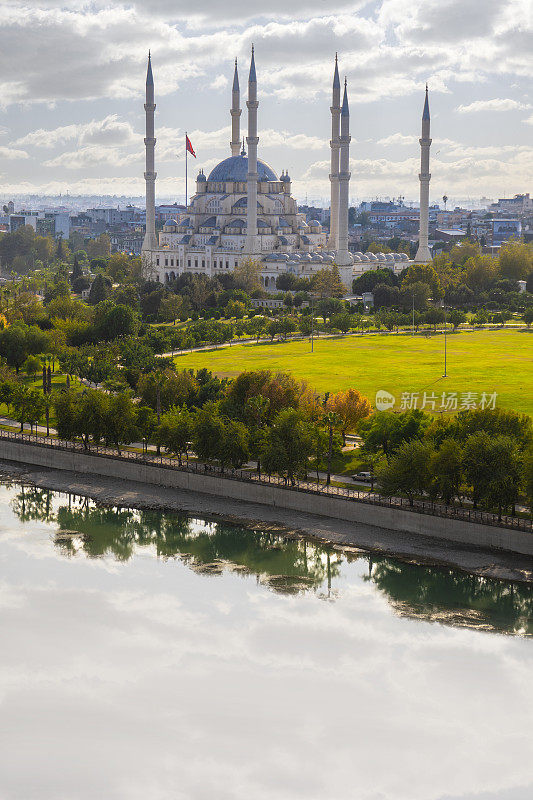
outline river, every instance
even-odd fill
[[[533,586],[472,576],[450,568],[419,566],[391,558],[329,548],[302,538],[284,539],[277,533],[168,513],[103,508],[86,499],[13,484],[0,486],[0,800],[282,800],[529,800],[533,795],[532,713],[533,709]]]

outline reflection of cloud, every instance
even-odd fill
[[[55,800],[59,797],[116,800],[212,800],[351,798],[356,784],[357,800],[440,800],[445,796],[474,800],[491,793],[499,799],[526,800],[533,786],[530,750],[531,671],[533,656],[529,642],[401,618],[391,612],[384,590],[397,591],[413,566],[379,558],[381,590],[361,576],[367,572],[366,559],[343,564],[336,603],[323,602],[312,592],[292,597],[277,595],[256,582],[255,576],[198,575],[179,560],[158,558],[139,548],[131,560],[118,564],[111,558],[52,558],[45,564],[20,546],[30,538],[54,554],[49,535],[57,526],[38,521],[22,524],[5,512],[1,518],[10,540],[0,537],[0,562],[9,566],[2,587],[0,694],[2,698],[2,733],[0,737],[0,790],[3,800]],[[180,527],[179,520],[163,525],[160,539],[173,551],[172,531],[211,560],[208,537],[225,536],[223,527],[198,521]],[[110,511],[98,509],[106,524],[95,525],[95,517],[77,510],[76,520],[54,508],[59,520],[91,537],[96,553],[112,543],[120,551]],[[126,542],[143,539],[147,528],[161,529],[163,514],[129,515]],[[244,548],[237,531],[227,542],[249,561],[263,563],[269,549]],[[419,581],[427,572],[420,567],[419,579],[404,586],[425,595],[443,584]],[[116,567],[113,575],[93,568],[106,563]],[[464,592],[472,578],[455,573]],[[272,548],[271,558],[283,558],[284,548]]]

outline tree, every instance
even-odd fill
[[[377,284],[383,284],[391,286],[397,285],[397,279],[392,270],[385,268],[379,268],[375,270],[370,270],[357,278],[354,279],[352,285],[352,289],[355,294],[366,292],[372,292]]]
[[[389,411],[377,412],[370,417],[361,421],[359,425],[359,433],[363,439],[365,452],[375,453],[381,450],[387,456],[395,452],[403,442],[422,438],[431,421],[431,417],[420,410],[416,409],[396,414]]]
[[[261,457],[264,441],[270,403],[269,399],[261,395],[257,395],[248,398],[245,404],[244,411],[244,419],[248,429],[249,437],[248,443],[251,457],[257,462],[257,471],[260,476],[261,472]]]
[[[0,330],[0,356],[4,357],[9,365],[15,368],[18,375],[21,367],[29,353],[25,327],[16,325]]]
[[[343,313],[345,310],[344,304],[339,299],[331,297],[332,298],[324,298],[319,301],[318,305],[318,309],[324,320],[331,319],[332,316],[336,314]]]
[[[454,245],[450,253],[450,257],[452,264],[463,267],[469,259],[478,256],[480,253],[480,248],[478,244],[466,241],[463,241],[461,244]]]
[[[330,326],[341,331],[341,332],[345,334],[349,331],[353,324],[353,317],[347,312],[342,312],[332,316],[330,319]]]
[[[475,432],[483,431],[493,437],[501,435],[514,438],[519,444],[521,448],[526,448],[533,440],[533,424],[530,416],[509,409],[493,408],[479,409],[459,412],[453,420],[447,425],[447,435],[459,441],[464,441]]]
[[[361,421],[369,416],[372,412],[372,408],[368,399],[355,389],[351,388],[346,391],[342,391],[328,397],[325,406],[326,410],[334,412],[338,415],[340,422],[340,428],[344,446],[346,443],[346,435],[348,432],[355,433]]]
[[[100,273],[95,278],[91,286],[88,298],[88,303],[91,305],[95,305],[107,299],[111,293],[111,281]]]
[[[224,441],[225,431],[224,422],[220,415],[218,407],[214,402],[207,402],[196,414],[194,419],[192,441],[194,451],[199,459],[205,460],[218,459],[220,452],[220,443]]]
[[[114,443],[120,455],[120,444],[128,444],[135,439],[138,434],[138,430],[136,424],[137,417],[136,408],[130,397],[126,393],[121,393],[116,395],[106,395],[104,425],[104,433],[106,440]]]
[[[280,412],[265,436],[265,441],[262,458],[264,469],[270,473],[277,472],[294,486],[297,477],[307,473],[309,459],[313,452],[313,427],[300,411],[288,408]]]
[[[429,467],[432,484],[432,491],[443,500],[446,504],[450,504],[458,494],[462,477],[462,453],[460,445],[454,439],[445,439],[439,450],[435,451],[432,456]]]
[[[172,453],[178,456],[179,463],[181,467],[183,454],[188,455],[188,446],[192,435],[193,427],[191,414],[186,407],[180,408],[175,406],[162,416],[160,425],[158,427],[156,434],[159,444],[164,446],[168,452]]]
[[[382,494],[389,496],[400,494],[405,494],[408,498],[410,506],[413,506],[415,497],[424,493],[429,489],[430,464],[433,454],[432,445],[427,442],[414,440],[404,442],[399,446],[396,452],[389,458],[387,463],[377,470],[377,480]]]
[[[378,309],[385,307],[397,306],[400,302],[400,289],[396,286],[392,286],[384,283],[380,283],[375,286],[373,291],[374,301],[374,307]]]
[[[444,312],[442,308],[438,308],[432,307],[425,312],[424,318],[425,322],[434,326],[434,332],[436,332],[436,328],[438,323],[444,322]]]
[[[523,482],[525,494],[530,508],[530,514],[533,515],[533,445],[528,448],[524,455],[523,462]]]
[[[515,504],[518,498],[522,479],[523,462],[516,441],[510,437],[499,436],[492,439],[491,448],[487,456],[488,461],[493,465],[492,475],[487,488],[487,500],[490,505],[498,506],[498,517],[501,522],[502,510],[511,508],[513,515],[515,511]]]
[[[449,322],[452,324],[454,331],[462,324],[466,321],[466,314],[460,310],[456,309],[452,309],[449,314],[448,317]]]
[[[229,300],[225,308],[225,314],[227,318],[241,319],[245,316],[246,312],[246,308],[245,304],[241,301],[237,300]]]
[[[98,338],[108,341],[124,336],[134,335],[137,331],[139,322],[135,313],[130,307],[123,305],[114,305],[111,301],[107,301],[98,305],[95,310],[95,328]]]
[[[529,329],[530,327],[533,322],[533,307],[529,307],[524,313],[523,318],[523,320],[526,324]]]
[[[249,257],[240,261],[233,271],[233,276],[236,287],[244,290],[247,294],[251,294],[255,290],[261,288],[260,278],[262,270],[262,261]]]
[[[312,285],[313,291],[323,297],[333,297],[342,298],[346,293],[346,289],[341,279],[337,265],[334,265],[330,268],[323,268],[316,273],[312,279]]]
[[[124,253],[114,253],[109,257],[107,265],[107,271],[108,273],[114,281],[118,281],[123,280],[129,274],[129,257]]]
[[[140,377],[137,387],[137,391],[143,404],[147,405],[156,410],[159,404],[160,410],[166,411],[174,406],[192,405],[196,393],[198,389],[198,382],[190,372],[186,370],[175,372],[170,369],[160,371],[156,370]]]
[[[407,270],[402,281],[402,288],[405,288],[412,284],[418,284],[422,283],[427,285],[429,291],[426,296],[426,300],[430,293],[434,300],[442,298],[442,288],[437,273],[432,265],[428,264],[412,264]]]
[[[180,295],[174,294],[170,294],[162,299],[159,308],[159,316],[162,321],[169,322],[175,322],[176,319],[180,317],[184,309],[184,300]]]
[[[37,356],[33,355],[28,355],[23,365],[23,369],[27,374],[35,379],[35,376],[42,368],[41,360]]]
[[[526,279],[533,269],[533,247],[529,244],[525,244],[515,240],[511,240],[502,244],[498,257],[500,273],[505,276],[517,280]]]
[[[83,269],[78,258],[77,254],[74,255],[73,269],[71,275],[71,283],[74,287],[75,282],[83,277]]]
[[[233,468],[240,469],[248,460],[250,455],[249,442],[249,434],[245,425],[239,421],[229,420],[224,423],[223,437],[219,444],[218,458],[223,471],[226,464],[230,463]]]
[[[90,259],[105,259],[109,258],[110,252],[110,238],[108,234],[103,233],[96,239],[92,239],[87,242],[87,248],[86,246],[87,254]]]
[[[259,342],[261,335],[265,332],[266,326],[266,319],[261,316],[256,316],[248,321],[247,326],[248,333],[256,338],[256,341]]]
[[[422,310],[426,308],[428,300],[430,296],[430,287],[426,282],[420,281],[412,281],[414,282],[402,285],[399,296],[399,301],[404,309],[412,309],[414,303],[415,310]]]
[[[465,270],[465,281],[468,286],[477,292],[481,291],[487,288],[496,279],[498,265],[496,259],[489,255],[485,255],[477,254],[467,260],[464,266]]]
[[[37,423],[44,413],[44,404],[42,394],[36,389],[28,387],[22,384],[14,384],[11,399],[11,403],[15,418],[20,424],[20,432],[22,433],[24,429],[24,424],[30,424],[31,428]]]
[[[465,443],[463,453],[463,465],[465,477],[468,483],[472,487],[473,493],[472,497],[474,508],[477,508],[480,501],[488,495],[488,488],[491,480],[492,466],[487,456],[491,449],[492,437],[484,431],[479,431],[469,436]]]

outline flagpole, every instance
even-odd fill
[[[188,203],[188,188],[187,184],[188,180],[187,169],[188,160],[187,137],[187,132],[185,132],[186,139],[185,144],[186,155],[185,162],[185,211],[187,211]]]

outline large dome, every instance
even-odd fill
[[[248,157],[243,155],[230,157],[219,163],[211,172],[208,178],[209,181],[246,181],[248,172]],[[258,159],[257,164],[258,177],[259,181],[278,181],[278,178],[270,166]]]

